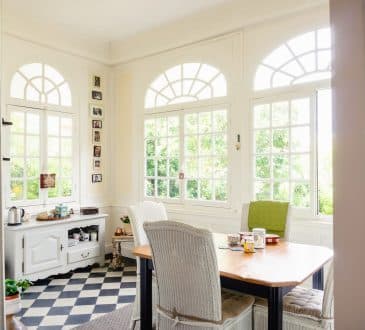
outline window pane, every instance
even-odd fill
[[[169,137],[171,138],[168,139],[169,149],[169,156],[179,156],[180,149],[179,146],[179,139],[178,137],[174,138]]]
[[[11,161],[11,177],[14,178],[22,178],[24,174],[24,162],[23,158],[12,158]]]
[[[151,197],[155,195],[155,180],[153,179],[147,179],[146,182],[146,195]]]
[[[158,197],[167,197],[167,180],[163,180],[159,179],[158,181],[157,179],[157,193]]]
[[[273,188],[273,198],[274,200],[283,201],[288,201],[289,199],[289,183],[287,182],[282,182],[278,183],[274,183]]]
[[[196,136],[189,136],[185,138],[185,154],[188,156],[193,156],[198,154],[198,137]]]
[[[187,183],[187,198],[192,199],[197,199],[198,197],[198,181],[196,180],[188,180]]]
[[[214,158],[214,177],[217,178],[226,178],[227,176],[228,161],[227,157],[217,157],[219,158]]]
[[[155,176],[155,161],[152,159],[147,159],[146,162],[146,176]]]
[[[261,104],[263,105],[258,105],[254,107],[254,127],[257,128],[263,128],[270,127],[270,105],[268,104]]]
[[[199,154],[202,155],[211,155],[213,150],[212,149],[213,146],[212,139],[211,135],[201,135],[199,139],[200,143]]]
[[[300,207],[309,207],[310,199],[310,188],[309,184],[299,183],[293,183],[292,186],[292,202],[295,206]]]
[[[158,138],[160,139],[156,139],[156,155],[162,157],[166,157],[167,155],[167,138]]]
[[[159,136],[167,136],[167,118],[165,117],[161,118],[156,119],[156,135]]]
[[[189,115],[185,115],[185,125],[184,130],[185,128],[185,134],[192,134],[197,133],[198,129],[198,115],[196,114],[187,114]]]
[[[155,136],[155,120],[153,119],[148,119],[150,120],[145,120],[144,130],[146,139],[147,138],[154,138]]]
[[[62,185],[61,193],[63,197],[68,197],[72,195],[72,180],[70,179],[62,179],[61,183]]]
[[[204,200],[212,200],[212,180],[211,180],[204,179],[200,180],[200,198]]]
[[[59,138],[51,137],[49,137],[48,140],[48,156],[54,157],[59,155]]]
[[[318,168],[319,210],[319,214],[329,215],[333,214],[333,185],[332,162],[332,113],[331,90],[320,90],[318,93],[318,162]]]
[[[147,140],[146,143],[146,155],[147,157],[151,157],[155,156],[155,140]]]
[[[168,172],[169,177],[174,177],[178,175],[179,171],[179,160],[177,158],[173,158],[169,160],[169,174]]]
[[[59,134],[59,117],[57,116],[48,116],[47,124],[48,134],[49,135],[58,136]]]
[[[259,178],[269,178],[270,176],[270,158],[267,156],[257,156],[256,159],[256,177]]]
[[[272,104],[272,126],[285,126],[288,124],[289,118],[289,109],[288,102],[284,101],[286,102],[277,102]]]
[[[55,173],[56,175],[56,182],[59,175],[59,159],[57,158],[48,158],[48,173],[53,174],[51,173]]]
[[[167,159],[159,159],[157,163],[157,175],[163,177],[167,176]]]
[[[67,137],[71,137],[72,135],[72,119],[70,118],[62,118],[61,121],[61,135]]]
[[[295,127],[291,129],[291,150],[295,152],[304,152],[309,151],[310,147],[310,131],[309,127],[305,126],[306,127]]]
[[[177,117],[168,117],[168,135],[170,135],[175,136],[179,134],[179,118]]]
[[[213,129],[215,132],[226,131],[227,127],[227,114],[226,110],[221,110],[223,111],[214,111],[213,114],[214,127]]]
[[[309,155],[293,155],[291,159],[291,175],[293,179],[306,179],[308,180],[310,176],[310,159]]]
[[[27,114],[27,133],[30,134],[40,134],[40,130],[39,125],[40,123],[39,116],[38,114],[28,113]]]
[[[40,172],[39,163],[39,159],[37,158],[33,159],[27,159],[26,164],[26,174],[28,178],[35,177],[36,177],[39,179]]]
[[[23,156],[24,154],[24,136],[22,135],[11,135],[10,142],[10,152],[11,156]]]
[[[34,157],[39,156],[40,154],[40,140],[39,136],[27,136],[27,156]]]
[[[24,116],[25,116],[24,112],[18,112],[12,111],[11,114],[11,120],[13,123],[13,125],[11,127],[11,132],[14,133],[24,133]]]
[[[292,124],[296,125],[297,124],[308,124],[310,120],[310,99],[308,98],[302,98],[304,99],[300,99],[292,100],[291,105],[291,120]]]
[[[56,187],[54,188],[48,188],[48,197],[50,198],[54,198],[58,196],[58,183],[56,180]]]
[[[212,112],[201,112],[203,113],[199,113],[199,133],[203,134],[206,133],[211,132],[212,128],[211,113]]]
[[[64,157],[72,157],[72,139],[70,138],[61,138],[61,156]]]
[[[288,151],[289,143],[289,129],[276,129],[274,130],[273,131],[273,152],[286,152]]]
[[[227,154],[227,138],[226,134],[218,134],[214,136],[214,155],[218,155],[223,156]]]
[[[270,130],[259,130],[255,132],[255,152],[258,153],[263,153],[270,152],[271,144],[270,134]]]
[[[255,185],[255,196],[257,200],[270,200],[271,198],[271,190],[270,183],[266,182],[256,182]]]
[[[274,179],[288,179],[289,177],[289,160],[288,156],[278,155],[277,155],[273,157],[273,175]]]
[[[186,176],[190,178],[193,177],[197,177],[198,175],[198,162],[196,158],[189,158],[187,159],[186,160]]]
[[[169,180],[169,197],[171,198],[175,198],[179,197],[179,184],[177,180]]]
[[[39,177],[38,179],[28,180],[27,183],[27,194],[26,198],[30,200],[38,199],[39,197]]]
[[[13,181],[12,179],[11,184],[11,199],[12,201],[17,200],[22,200],[23,198],[23,193],[24,189],[23,182],[21,181]]]
[[[215,181],[215,199],[219,201],[223,201],[227,200],[227,181],[223,180],[218,180],[220,181]]]
[[[72,159],[61,159],[61,176],[64,178],[70,178],[72,175]]]
[[[209,157],[207,158],[200,158],[199,163],[199,176],[202,177],[207,178],[211,178],[213,173],[213,159]]]

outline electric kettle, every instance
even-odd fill
[[[10,208],[8,212],[8,225],[11,226],[21,225],[22,224],[22,220],[24,216],[25,212],[23,208],[18,208],[14,206]]]

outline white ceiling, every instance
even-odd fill
[[[91,39],[95,42],[107,42],[121,40],[141,32],[173,21],[223,3],[230,0],[4,0],[5,24],[10,26],[19,25],[20,20],[26,26],[41,26],[49,31],[59,35],[66,34],[85,39]]]

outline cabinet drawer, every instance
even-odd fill
[[[100,256],[100,246],[95,246],[82,249],[79,248],[71,251],[68,251],[68,263],[72,263],[84,260],[91,258],[98,257]]]

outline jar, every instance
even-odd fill
[[[253,230],[254,244],[256,249],[264,249],[266,245],[266,240],[265,238],[266,234],[266,230],[263,228],[254,228]]]
[[[249,253],[254,253],[255,251],[255,249],[253,237],[248,236],[245,240],[244,247],[244,252]]]
[[[91,232],[90,237],[91,241],[95,242],[96,240],[97,242],[97,232]]]

